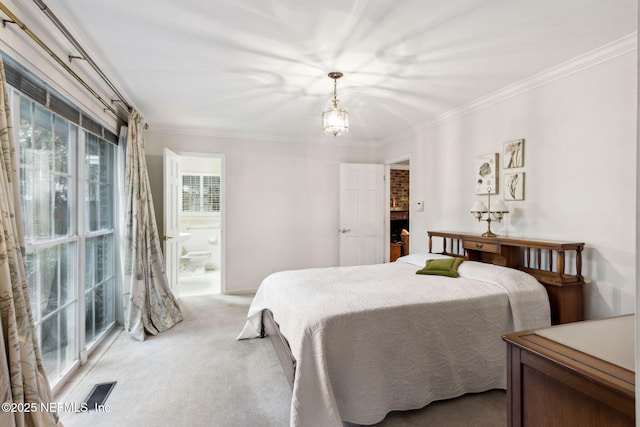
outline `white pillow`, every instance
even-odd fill
[[[449,256],[441,254],[428,253],[426,254],[411,254],[398,258],[395,262],[401,262],[416,266],[421,268],[425,266],[427,260],[434,259],[441,259],[452,258]]]

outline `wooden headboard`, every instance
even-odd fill
[[[582,251],[585,243],[566,242],[504,237],[485,237],[457,232],[428,231],[429,253],[433,250],[433,237],[441,237],[442,249],[439,253],[454,256],[464,257],[469,260],[485,262],[522,270],[534,276],[546,289],[549,296],[552,324],[566,323],[583,320],[583,291],[584,279],[582,275]]]

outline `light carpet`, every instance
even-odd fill
[[[180,303],[184,316],[184,321],[167,331],[141,342],[133,340],[126,333],[120,333],[96,354],[93,361],[79,369],[72,380],[58,393],[55,400],[66,405],[79,405],[87,396],[96,383],[118,381],[106,403],[107,412],[60,412],[61,419],[66,427],[191,426],[288,426],[291,393],[269,339],[260,339],[237,341],[236,337],[243,326],[252,296],[201,295],[181,298]],[[420,410],[390,413],[378,426],[496,427],[506,425],[506,400],[504,391],[494,390],[488,392],[435,403]]]

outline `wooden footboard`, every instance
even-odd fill
[[[268,336],[272,343],[288,382],[292,390],[295,375],[296,363],[287,340],[281,333],[278,325],[275,321],[270,310],[263,310],[262,320],[263,328],[261,336]]]

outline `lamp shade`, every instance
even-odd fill
[[[349,126],[348,110],[337,108],[337,101],[331,107],[322,114],[323,130],[325,134],[332,134],[335,136],[339,136],[348,132]]]
[[[480,200],[476,200],[470,210],[472,213],[475,212],[487,212],[487,207],[485,203]]]
[[[491,206],[491,212],[496,212],[507,213],[510,211],[509,210],[505,203],[502,199],[498,199],[494,200]]]

